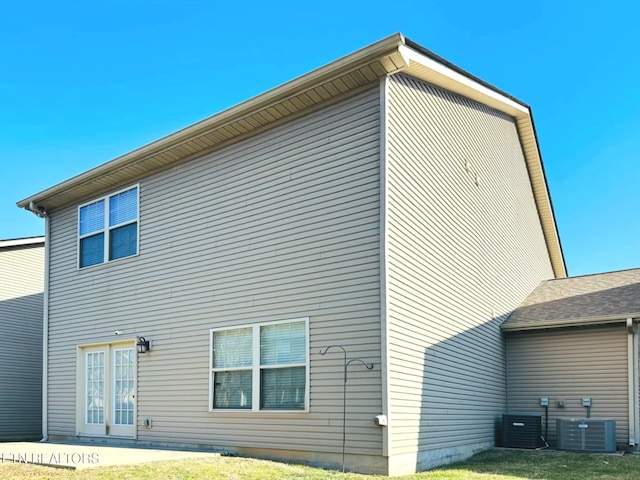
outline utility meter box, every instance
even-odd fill
[[[380,426],[387,426],[388,424],[387,416],[385,415],[376,415],[374,418],[374,424]]]

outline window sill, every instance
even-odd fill
[[[122,258],[89,266],[83,267],[76,267],[76,271],[79,272],[96,271],[102,268],[107,268],[116,264],[123,264],[128,261],[132,261],[141,255],[138,252],[137,254]]]
[[[255,415],[266,416],[264,417],[272,416],[276,417],[284,415],[302,415],[310,413],[309,409],[301,410],[260,410],[256,411],[247,409],[211,409],[207,412],[217,415],[231,414],[234,416],[245,415],[250,414]]]

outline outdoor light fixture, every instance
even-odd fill
[[[138,337],[137,346],[138,353],[142,354],[147,352],[150,351],[150,341],[148,341],[143,337]]]

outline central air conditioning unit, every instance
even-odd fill
[[[592,452],[616,452],[616,424],[615,420],[609,419],[599,419],[595,418],[581,419],[565,418],[556,420],[557,448],[561,450]]]
[[[503,414],[502,419],[502,444],[504,447],[517,448],[525,448],[534,449],[542,446],[542,424],[541,420],[542,416],[539,414]]]

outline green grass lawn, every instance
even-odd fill
[[[21,464],[0,464],[0,478],[37,480],[46,479],[116,480],[125,479],[174,480],[185,480],[209,478],[214,479],[262,480],[299,479],[373,480],[387,477],[352,474],[254,459],[222,456],[204,459],[169,461],[122,467],[106,467],[76,471]],[[462,479],[483,480],[544,479],[551,480],[580,480],[589,479],[634,480],[640,478],[640,456],[593,455],[543,451],[490,450],[475,456],[468,461],[402,478],[414,480],[458,480]]]

